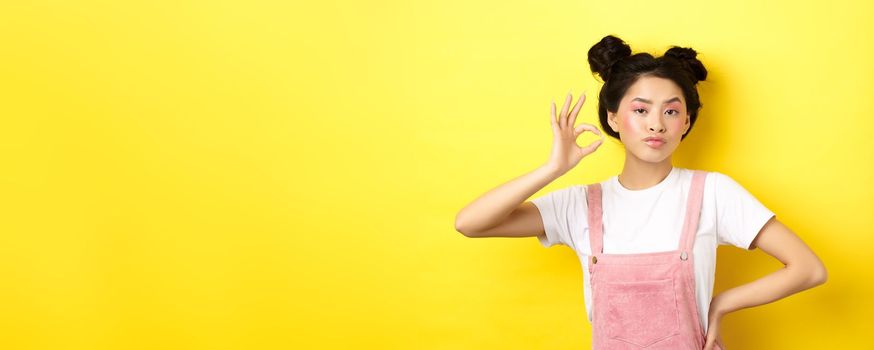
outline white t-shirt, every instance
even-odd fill
[[[673,167],[668,176],[659,184],[642,190],[629,190],[620,184],[616,175],[602,182],[603,252],[610,254],[644,253],[677,250],[679,243],[693,172],[688,169]],[[693,248],[696,298],[702,327],[706,333],[709,308],[713,290],[715,270],[717,245],[731,245],[747,250],[762,227],[775,214],[730,177],[718,172],[710,171],[706,177],[699,223]],[[585,303],[590,323],[593,315],[587,255],[591,255],[587,214],[586,185],[580,184],[553,191],[532,200],[540,212],[546,233],[536,237],[545,248],[558,244],[568,246],[575,251],[582,265]]]

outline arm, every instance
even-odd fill
[[[750,249],[758,248],[782,262],[786,266],[779,270],[749,283],[727,290],[715,297],[711,303],[711,317],[720,318],[726,314],[742,309],[770,303],[796,293],[825,283],[827,279],[827,271],[822,262],[804,242],[774,216],[763,227],[752,243]]]
[[[538,235],[543,233],[543,225],[537,209],[530,203],[520,204],[542,188],[563,174],[560,171],[546,164],[485,193],[462,209],[456,216],[455,225],[456,230],[469,237],[506,236],[521,237]]]
[[[577,165],[583,157],[593,152],[601,145],[603,138],[585,147],[578,146],[576,142],[578,136],[587,130],[600,135],[601,133],[594,125],[583,123],[574,128],[576,117],[585,99],[585,94],[581,95],[573,109],[569,111],[572,95],[568,94],[564,105],[557,119],[555,103],[551,107],[550,121],[553,132],[553,146],[549,161],[536,169],[487,192],[466,206],[456,216],[455,229],[468,237],[517,237],[536,236],[545,233],[539,210],[530,202],[523,202],[539,190]]]
[[[766,253],[781,261],[785,266],[779,270],[749,283],[727,290],[715,297],[711,302],[709,313],[709,322],[704,350],[725,348],[718,334],[719,324],[724,315],[742,309],[770,303],[788,296],[824,283],[827,279],[827,272],[823,264],[820,260],[800,238],[773,216],[762,228],[749,247],[750,250],[759,247]]]

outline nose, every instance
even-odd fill
[[[655,122],[651,122],[649,126],[649,130],[653,132],[661,133],[665,131],[665,128],[663,124],[660,119],[656,118]]]

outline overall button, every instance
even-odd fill
[[[682,260],[687,260],[687,256],[688,257],[686,252],[685,251],[681,253],[680,258]]]
[[[592,263],[596,263],[595,264],[597,263],[597,258],[598,257],[594,256],[592,258]]]

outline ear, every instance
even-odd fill
[[[617,118],[617,117],[615,113],[608,111],[607,112],[608,116],[607,120],[609,125],[613,131],[618,133],[619,132],[618,127],[618,122],[614,119]]]
[[[687,113],[687,117],[685,121],[684,130],[682,134],[685,135],[688,131],[690,127],[691,124],[690,123],[691,116]]]

